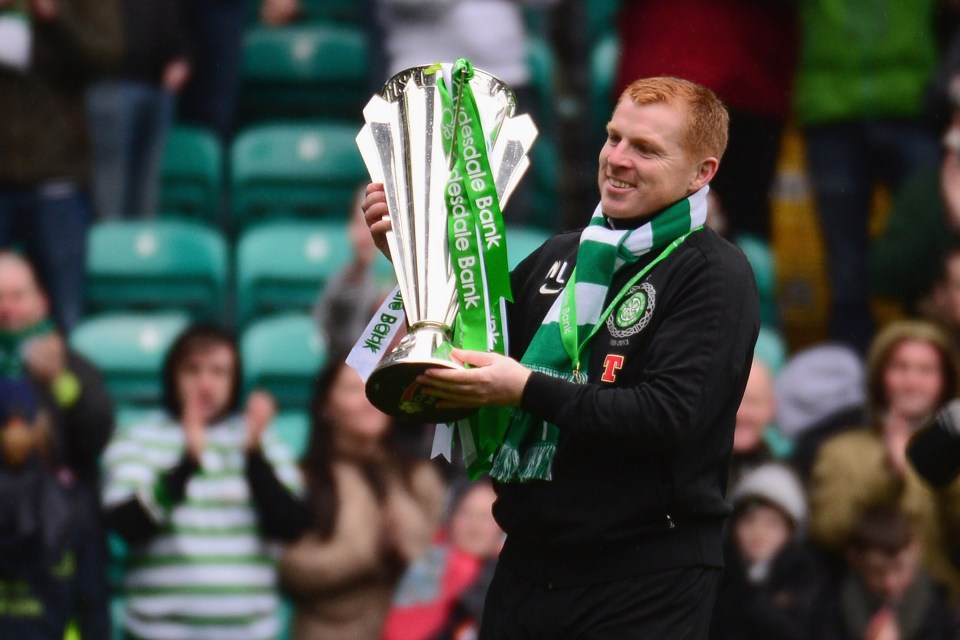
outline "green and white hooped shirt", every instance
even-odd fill
[[[261,640],[277,638],[279,631],[276,563],[279,547],[260,536],[252,497],[245,477],[244,418],[235,416],[209,428],[201,468],[188,480],[184,500],[168,510],[152,499],[155,485],[160,476],[179,462],[185,447],[183,428],[160,412],[116,435],[105,453],[104,507],[110,508],[137,496],[162,527],[159,534],[146,543],[130,547],[123,582],[125,601],[124,627],[132,636],[162,640]],[[263,439],[263,452],[282,483],[296,493],[303,493],[302,481],[291,451],[268,430]]]

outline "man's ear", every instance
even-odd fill
[[[706,158],[699,163],[696,169],[696,172],[691,181],[689,188],[691,193],[698,191],[712,180],[716,173],[719,166],[719,160],[712,156]]]

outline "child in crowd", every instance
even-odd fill
[[[493,518],[492,509],[495,496],[490,480],[485,478],[457,488],[452,497],[445,534],[430,547],[427,552],[411,565],[398,587],[385,627],[384,640],[461,640],[474,637],[479,623],[483,600],[503,539],[503,533]]]
[[[813,637],[810,632],[823,583],[822,572],[813,554],[803,544],[803,532],[807,517],[807,506],[802,487],[793,472],[781,463],[767,463],[745,474],[730,495],[735,510],[728,535],[726,557],[727,564],[715,610],[711,638],[718,640],[766,640],[774,638],[781,640],[805,640]]]
[[[951,640],[956,638],[952,617],[948,610],[945,590],[921,569],[922,544],[909,517],[895,505],[882,505],[865,510],[858,520],[846,547],[846,571],[828,597],[822,610],[823,629],[813,637],[823,640]]]

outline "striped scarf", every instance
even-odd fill
[[[546,315],[520,361],[530,369],[568,381],[586,383],[587,372],[579,360],[590,340],[623,295],[654,266],[663,259],[691,233],[702,227],[706,218],[706,198],[709,187],[704,188],[660,212],[636,229],[614,230],[608,228],[599,205],[581,235],[574,272]],[[549,480],[559,432],[557,427],[515,406],[512,410],[504,441],[495,454],[490,475],[501,482],[526,482],[532,480]],[[613,276],[624,266],[632,264],[653,250],[661,250],[660,254],[631,280],[605,309],[604,305]]]

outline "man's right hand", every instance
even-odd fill
[[[389,248],[386,237],[387,232],[392,228],[388,213],[385,191],[383,185],[379,183],[372,183],[367,186],[366,193],[361,205],[366,223],[376,246],[387,258],[391,259]]]

